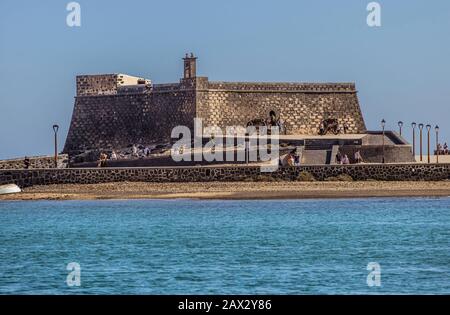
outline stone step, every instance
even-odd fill
[[[330,164],[331,158],[331,150],[309,150],[305,149],[304,151],[303,149],[302,160],[302,164],[312,164],[316,165],[321,164],[321,165],[326,164]]]

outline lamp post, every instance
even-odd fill
[[[420,136],[420,160],[422,163],[423,159],[423,149],[422,151],[423,130],[424,124],[422,123],[419,124]]]
[[[415,160],[415,129],[417,125],[414,121],[411,125],[413,130],[413,152],[414,162]]]
[[[427,124],[426,126],[427,132],[427,161],[429,165],[430,162],[430,135],[431,125]]]
[[[398,123],[399,129],[399,133],[401,137],[402,135],[402,128],[404,123],[401,121],[399,121]]]
[[[56,124],[53,125],[54,137],[54,160],[55,168],[57,168],[58,153],[57,146],[57,133],[59,129],[59,126]]]
[[[385,127],[386,123],[385,119],[382,119],[381,123],[382,129],[382,163],[385,163]]]
[[[439,163],[439,153],[440,155],[439,148],[440,150],[439,145],[439,126],[437,125],[435,126],[436,138],[436,163]]]

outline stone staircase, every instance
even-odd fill
[[[330,164],[329,160],[330,162],[331,151],[327,150],[304,150],[303,152],[301,165],[302,164]]]
[[[322,164],[329,164],[333,161],[332,157],[333,145],[332,143],[328,143],[321,141],[306,141],[305,146],[302,152],[301,160],[301,164],[311,164],[315,165]]]

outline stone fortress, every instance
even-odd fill
[[[155,84],[147,79],[120,74],[92,75],[82,75],[76,77],[77,93],[70,128],[63,152],[73,156],[90,150],[107,151],[130,146],[137,143],[146,144],[170,140],[171,131],[175,126],[182,125],[193,129],[194,118],[201,118],[204,126],[217,126],[225,130],[225,126],[246,126],[251,120],[268,118],[269,112],[274,111],[283,122],[285,132],[284,139],[303,149],[302,162],[308,164],[332,164],[334,154],[339,150],[351,154],[360,149],[368,162],[381,162],[382,150],[387,162],[411,162],[413,158],[411,147],[404,139],[394,132],[385,133],[385,145],[381,149],[381,133],[367,131],[357,96],[357,91],[354,83],[270,83],[248,82],[223,82],[209,81],[207,77],[197,77],[197,56],[185,54],[184,62],[184,74],[179,83]],[[319,136],[320,129],[326,119],[334,119],[339,126],[340,135]]]

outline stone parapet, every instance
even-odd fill
[[[0,170],[0,185],[14,183],[22,187],[27,187],[35,185],[66,184],[89,184],[126,181],[135,182],[187,182],[234,181],[257,179],[263,176],[283,180],[296,180],[301,172],[308,172],[317,180],[321,181],[344,174],[351,176],[355,180],[404,181],[425,180],[429,181],[450,180],[450,164],[366,164],[364,165],[336,165],[320,166],[308,165],[297,167],[280,168],[276,172],[268,173],[262,173],[260,167],[252,166],[195,167],[171,167],[149,168],[111,168],[57,169],[13,170]]]
[[[54,156],[31,156],[33,157],[28,157],[29,161],[29,169],[35,169],[54,168]],[[2,160],[0,160],[0,169],[25,169],[25,157],[21,158]],[[66,168],[68,165],[68,155],[64,154],[60,154],[58,157],[58,163],[57,161],[58,168]]]

